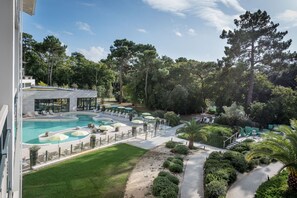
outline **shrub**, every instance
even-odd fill
[[[205,190],[205,197],[208,198],[215,198],[224,197],[226,195],[227,189],[226,185],[226,181],[222,180],[218,181],[219,180],[214,180],[207,184],[206,183]]]
[[[170,165],[171,164],[170,161],[166,160],[165,162],[164,160],[163,166],[164,168],[168,168]]]
[[[179,173],[183,172],[183,167],[180,165],[179,164],[171,163],[169,167],[169,170],[174,173]]]
[[[270,162],[270,158],[266,157],[261,157],[259,161],[260,161],[261,164],[269,164]]]
[[[151,114],[155,117],[164,118],[165,111],[161,110],[157,110],[155,111]]]
[[[231,168],[225,168],[218,171],[218,176],[221,177],[225,176],[226,177],[221,179],[225,179],[227,181],[228,185],[230,185],[236,181],[237,177],[236,171],[235,169],[230,167]]]
[[[295,193],[288,190],[288,183],[287,185],[288,174],[286,171],[282,171],[281,173],[273,177],[269,180],[265,182],[260,185],[256,192],[256,197],[267,198],[279,198],[284,197],[291,198],[296,197],[296,191]]]
[[[170,181],[167,177],[160,176],[158,177],[153,181],[153,185],[152,190],[154,196],[158,196],[162,193],[160,192],[163,191],[167,189],[168,188],[177,194],[178,192],[178,186]]]
[[[174,148],[178,143],[179,142],[170,141],[166,142],[166,143],[165,147],[170,148],[172,148],[170,149]]]
[[[181,159],[176,159],[176,158],[172,160],[173,163],[178,164],[182,166],[183,166],[183,161],[179,160]]]
[[[238,171],[242,173],[246,171],[248,166],[247,163],[247,162],[244,157],[244,155],[238,152],[232,151],[228,151],[223,154],[224,159],[226,159],[230,161],[232,166]]]
[[[174,154],[175,153],[186,155],[188,154],[189,150],[187,146],[178,144],[179,145],[177,145],[171,150]]]
[[[206,175],[204,180],[205,184],[212,182],[210,181],[218,180],[218,177],[214,174],[208,174]]]
[[[35,145],[29,148],[30,154],[30,165],[31,169],[33,165],[34,167],[37,163],[38,155],[38,151],[40,148],[39,146]]]
[[[173,190],[175,189],[169,188],[164,188],[166,189],[162,190],[160,194],[160,198],[177,198],[177,193]]]
[[[182,161],[183,163],[184,160],[182,156],[177,155],[173,157],[176,159],[178,159]]]
[[[212,152],[209,156],[208,159],[222,159],[222,155],[223,156],[221,152],[214,151],[216,152]]]
[[[259,160],[255,159],[253,159],[249,161],[248,164],[247,170],[250,171],[257,167],[258,164],[259,166]]]
[[[168,157],[167,160],[171,162],[174,158],[175,157]]]
[[[167,177],[171,182],[177,185],[179,184],[179,179],[175,176],[170,173],[165,171],[161,171],[158,175],[159,176]]]
[[[170,112],[166,112],[164,115],[165,120],[166,119],[170,126],[177,126],[180,122],[180,117],[172,111],[168,111]]]

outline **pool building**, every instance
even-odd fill
[[[97,107],[97,91],[93,90],[86,90],[63,88],[53,87],[35,86],[31,86],[33,87],[23,89],[23,114],[30,112],[40,112],[38,113],[47,112],[51,112],[56,113],[63,112],[82,111],[95,110]]]

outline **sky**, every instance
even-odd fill
[[[290,51],[297,51],[297,4],[296,0],[181,0],[36,0],[36,4],[35,15],[31,16],[23,13],[23,31],[32,35],[34,39],[40,42],[48,35],[53,35],[59,38],[61,42],[67,46],[67,54],[69,55],[73,52],[81,52],[87,58],[96,62],[106,57],[109,52],[110,47],[116,39],[127,39],[136,43],[151,44],[155,46],[160,56],[166,55],[174,59],[181,57],[202,61],[216,61],[224,56],[224,46],[227,46],[226,41],[219,38],[223,29],[230,30],[234,30],[234,19],[248,11],[254,12],[259,9],[267,11],[274,23],[279,23],[278,31],[289,31],[284,40],[293,39]]]

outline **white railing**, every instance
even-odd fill
[[[0,111],[0,138],[1,136],[0,143],[0,155],[1,153],[0,160],[0,197],[2,198],[6,198],[7,196],[7,187],[8,178],[7,180],[8,174],[8,150],[10,135],[9,131],[7,129],[6,123],[8,112],[8,107],[7,105],[3,105]]]

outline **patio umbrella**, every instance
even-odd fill
[[[116,108],[120,109],[124,109],[126,107],[120,106]]]
[[[142,113],[143,116],[150,116],[151,114],[147,112]]]
[[[89,134],[90,133],[86,131],[82,131],[78,130],[79,131],[74,131],[76,132],[71,133],[71,135],[76,136],[85,136]]]
[[[143,124],[145,122],[141,120],[132,120],[131,122],[135,124]]]
[[[99,130],[105,131],[109,130],[113,130],[114,128],[112,126],[108,125],[101,125],[99,128]]]
[[[50,141],[61,141],[65,140],[69,138],[70,137],[64,134],[56,134],[50,137],[49,138]]]
[[[123,123],[118,122],[111,125],[114,127],[118,127],[127,126],[127,125]]]
[[[143,118],[150,120],[154,120],[156,118],[152,116],[146,116]]]

